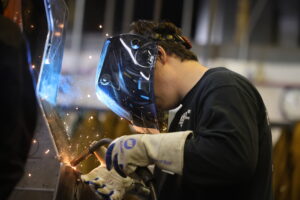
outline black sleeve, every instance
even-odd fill
[[[249,96],[244,92],[233,86],[226,86],[214,90],[205,97],[203,105],[199,111],[201,118],[197,123],[197,130],[194,131],[194,135],[187,140],[185,146],[184,160],[183,179],[195,185],[220,185],[236,184],[242,181],[249,179],[254,173],[257,161],[258,153],[258,146],[257,107],[256,103],[253,98]]]

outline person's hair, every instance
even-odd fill
[[[188,60],[193,60],[198,61],[197,56],[190,50],[189,50],[192,46],[190,42],[186,37],[182,35],[182,31],[177,26],[170,22],[156,22],[144,20],[140,20],[133,22],[130,26],[130,32],[144,36],[150,38],[154,40],[165,50],[168,55],[174,55],[181,59],[181,61]]]

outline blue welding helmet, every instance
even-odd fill
[[[150,128],[159,129],[158,120],[158,114],[155,103],[153,83],[154,69],[158,52],[156,42],[140,35],[132,34],[123,34],[109,38],[105,42],[102,51],[96,77],[96,91],[98,99],[102,102],[111,110],[121,117],[127,119],[132,125],[145,128]]]

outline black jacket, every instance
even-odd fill
[[[227,69],[221,67],[208,70],[201,79],[191,90],[185,97],[182,102],[182,106],[176,114],[169,128],[169,132],[188,130],[193,130],[194,134],[188,138],[185,144],[183,175],[168,175],[156,168],[156,182],[160,200],[169,199],[175,200],[179,199],[220,200],[268,200],[272,199],[271,185],[272,169],[271,154],[272,146],[270,129],[268,123],[267,113],[262,99],[258,92],[247,79],[238,74]]]
[[[1,109],[1,122],[0,131],[1,135],[0,146],[0,159],[1,163],[0,172],[0,199],[2,200],[6,199],[23,174],[25,164],[34,132],[36,123],[37,109],[37,103],[35,95],[33,81],[30,73],[26,47],[24,38],[16,24],[0,15],[0,81],[1,95],[0,101]]]

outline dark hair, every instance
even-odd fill
[[[198,61],[197,56],[193,52],[189,50],[192,47],[190,41],[186,37],[182,35],[182,32],[180,28],[176,27],[173,23],[169,22],[158,22],[158,23],[150,21],[144,20],[140,20],[133,22],[130,26],[130,31],[147,37],[157,41],[158,45],[162,46],[168,55],[175,55],[181,59],[182,61],[187,60],[193,60]]]

